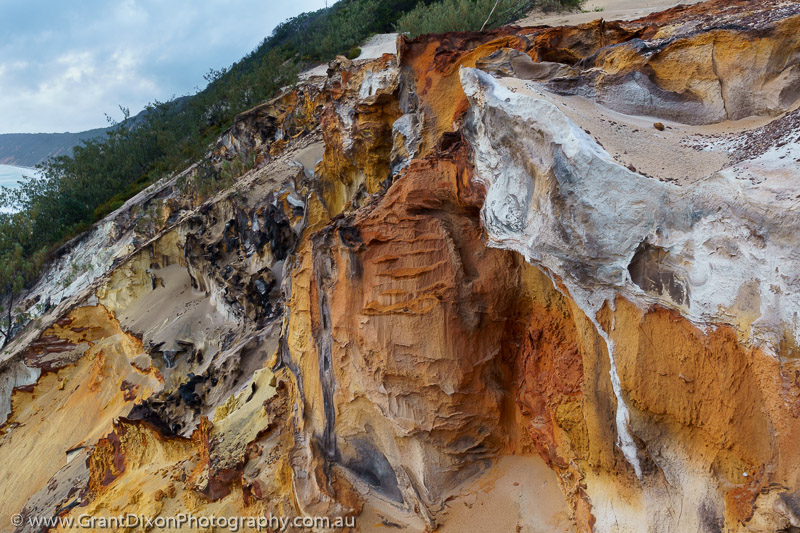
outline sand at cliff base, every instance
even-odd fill
[[[502,458],[482,474],[464,485],[458,493],[446,501],[444,510],[438,521],[442,526],[436,529],[437,533],[460,533],[464,532],[481,533],[509,532],[526,533],[564,533],[576,531],[574,525],[569,517],[569,510],[559,486],[556,475],[539,456],[507,456]],[[400,514],[396,507],[384,504],[373,498],[367,502],[362,513],[357,519],[358,529],[363,532],[400,531],[421,532],[425,529],[418,517]]]

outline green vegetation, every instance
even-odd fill
[[[409,34],[412,38],[422,34],[458,31],[476,31],[498,27],[512,22],[536,6],[543,9],[568,8],[577,8],[582,0],[444,0],[434,3],[422,3],[412,10],[399,18],[396,24],[396,31]]]
[[[15,308],[16,302],[15,297],[20,294],[24,287],[34,279],[43,262],[43,253],[26,254],[20,241],[24,241],[31,230],[30,224],[26,223],[23,216],[0,213],[0,294],[6,295],[4,299],[0,299],[0,334],[3,338],[0,348],[4,348],[8,341],[27,318]]]
[[[25,180],[17,189],[0,189],[0,207],[18,209],[16,213],[0,213],[0,311],[6,316],[0,324],[0,334],[7,336],[22,319],[14,309],[18,295],[33,283],[42,264],[53,257],[61,245],[125,203],[130,198],[162,177],[170,175],[203,158],[208,147],[239,113],[276,95],[282,88],[295,82],[299,71],[313,63],[332,59],[338,54],[358,55],[360,43],[373,34],[392,31],[396,27],[419,34],[419,26],[438,13],[446,22],[425,26],[425,31],[444,31],[454,29],[479,29],[494,3],[487,0],[341,0],[329,8],[302,14],[283,23],[251,53],[230,67],[211,71],[206,75],[207,87],[196,94],[149,105],[145,111],[132,118],[123,107],[124,120],[111,126],[104,135],[82,141],[69,156],[56,157],[39,166],[42,175]],[[254,162],[237,160],[219,169],[203,164],[190,183],[179,184],[203,198],[230,184]],[[491,21],[493,25],[499,24],[530,2],[500,0]],[[454,26],[456,19],[469,19],[469,27]],[[578,0],[547,0],[570,3]]]

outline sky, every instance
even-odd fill
[[[149,102],[190,94],[205,86],[204,73],[230,65],[254,49],[281,22],[300,13],[325,7],[325,0],[85,0],[0,0],[0,133],[73,132],[107,126],[106,113],[118,121],[122,118],[120,104],[136,114]]]

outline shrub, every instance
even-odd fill
[[[428,33],[441,33],[453,31],[478,31],[484,28],[493,28],[511,23],[533,8],[539,6],[549,8],[556,6],[563,7],[574,7],[580,4],[580,0],[444,0],[429,4],[421,3],[415,8],[399,18],[395,26],[396,31],[408,34],[412,37]]]
[[[361,49],[357,47],[353,47],[348,50],[348,51],[346,55],[347,58],[351,60],[356,59],[360,54],[361,56]]]
[[[98,221],[114,211],[115,211],[124,205],[125,201],[124,199],[118,199],[116,200],[112,199],[97,207],[94,212],[94,220]]]

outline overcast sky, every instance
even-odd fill
[[[73,132],[106,126],[105,113],[120,120],[119,104],[128,107],[134,115],[149,102],[189,94],[206,84],[202,76],[210,70],[228,66],[252,50],[282,21],[301,12],[316,10],[325,6],[325,0],[93,0],[0,0],[0,133],[25,132]]]

